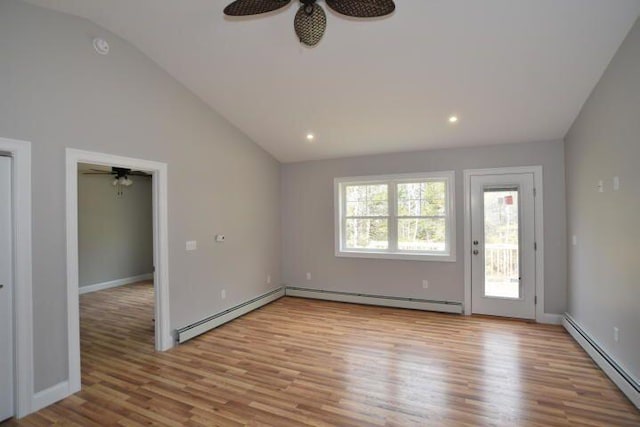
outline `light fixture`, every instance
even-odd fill
[[[133,185],[133,182],[128,176],[124,175],[126,176],[122,176],[117,179],[119,185],[121,185],[127,187]]]
[[[129,169],[119,168],[113,168],[116,175],[112,183],[113,186],[116,187],[116,192],[118,199],[124,196],[123,188],[130,187],[135,183],[129,178],[128,174],[130,171]]]
[[[313,141],[315,138],[314,134],[310,133],[309,132],[306,136],[306,139],[309,141]]]
[[[448,121],[451,123],[457,123],[459,119],[458,118],[456,115],[453,115],[449,117]]]

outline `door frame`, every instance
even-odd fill
[[[532,173],[534,178],[534,189],[535,193],[534,202],[534,219],[535,227],[534,238],[537,248],[535,252],[535,321],[542,323],[551,323],[550,319],[546,319],[544,308],[544,242],[543,201],[543,166],[525,166],[521,167],[490,168],[482,169],[468,169],[463,171],[464,179],[464,304],[464,315],[472,315],[472,293],[471,254],[472,249],[471,226],[471,176],[519,174]]]
[[[0,151],[10,155],[12,159],[12,200],[13,230],[12,249],[14,257],[13,262],[14,270],[13,275],[14,355],[14,373],[15,377],[14,402],[14,415],[19,418],[30,413],[34,394],[33,369],[33,311],[32,288],[32,222],[31,199],[31,142],[0,137]]]
[[[153,226],[155,309],[155,347],[157,351],[164,351],[173,347],[174,343],[170,330],[168,252],[168,180],[166,163],[138,159],[96,152],[66,148],[66,229],[67,279],[67,308],[69,387],[69,395],[81,390],[81,371],[79,301],[78,226],[78,163],[87,163],[105,166],[114,166],[144,171],[152,174],[153,208]]]

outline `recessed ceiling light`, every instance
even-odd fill
[[[310,133],[309,132],[306,136],[306,139],[309,141],[313,141],[315,137],[314,134]]]
[[[457,123],[459,119],[458,118],[456,115],[453,115],[449,117],[448,121],[451,123]]]

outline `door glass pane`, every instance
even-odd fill
[[[484,292],[486,297],[520,298],[519,247],[519,235],[518,188],[508,189],[484,189],[484,196],[485,275],[485,288]]]

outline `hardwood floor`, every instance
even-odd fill
[[[165,353],[153,352],[153,292],[149,282],[83,295],[81,299],[82,392],[8,426],[36,426],[53,424],[85,426],[108,425],[135,426],[152,424],[174,426],[244,425],[303,426],[441,426],[485,425],[524,426],[582,425],[597,426],[640,426],[640,414],[561,327],[497,319],[442,314],[290,298],[284,298]]]

